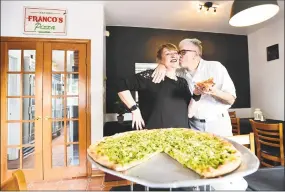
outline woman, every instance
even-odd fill
[[[118,85],[118,94],[120,98],[130,110],[132,113],[132,128],[136,123],[136,129],[141,129],[144,127],[148,129],[160,128],[181,127],[188,128],[188,105],[191,98],[191,94],[189,90],[188,85],[185,79],[176,76],[176,70],[179,66],[179,56],[177,47],[173,44],[167,43],[168,44],[161,45],[157,52],[157,63],[164,63],[167,70],[165,80],[158,84],[153,83],[151,75],[154,70],[147,70],[120,81]],[[132,96],[130,91],[138,91],[139,95],[139,109],[135,101]]]

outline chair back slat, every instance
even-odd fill
[[[261,152],[261,157],[263,157],[269,160],[276,162],[280,162],[281,159],[278,157],[266,154],[266,153]]]
[[[237,124],[238,120],[238,118],[231,118],[231,123],[233,124]]]
[[[234,135],[240,135],[238,133],[238,129],[234,129],[233,127],[232,132]]]
[[[265,140],[274,141],[279,143],[280,141],[280,139],[278,138],[274,138],[261,135],[259,135],[259,138]]]
[[[261,165],[262,165],[266,167],[274,168],[272,167],[275,167],[271,165],[267,163],[266,163],[263,161],[262,160]]]
[[[233,111],[229,112],[230,119],[231,118],[236,118],[236,111]]]
[[[270,132],[258,130],[256,131],[263,135],[270,135],[279,136],[279,132]]]
[[[260,143],[264,145],[275,147],[280,147],[280,145],[278,144],[271,143],[261,140],[259,140]]]

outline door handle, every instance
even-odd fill
[[[46,115],[45,120],[50,120],[51,119],[48,115],[47,117]]]
[[[36,120],[40,120],[41,118],[41,116],[39,116],[34,119]]]

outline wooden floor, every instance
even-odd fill
[[[68,180],[57,180],[53,181],[37,182],[28,183],[28,190],[85,190],[104,191],[109,191],[112,187],[119,186],[123,186],[130,185],[130,182],[125,180],[118,181],[104,182],[104,176],[98,176],[96,177],[84,178],[80,178]]]

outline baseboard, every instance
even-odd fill
[[[91,177],[100,177],[105,176],[105,172],[102,171],[98,169],[92,168],[92,172]]]

